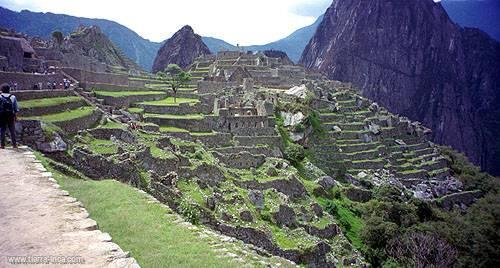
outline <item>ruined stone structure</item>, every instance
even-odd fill
[[[244,79],[251,79],[255,85],[265,86],[275,88],[288,88],[301,83],[301,80],[306,78],[306,73],[303,67],[295,65],[289,60],[285,53],[278,51],[250,52],[230,51],[219,51],[216,56],[203,56],[195,60],[190,69],[192,74],[200,75],[206,80],[218,82],[235,82],[242,85]]]
[[[391,185],[419,199],[440,203],[446,209],[468,206],[479,197],[479,193],[462,190],[462,184],[453,177],[448,163],[437,146],[426,139],[431,131],[419,123],[391,113],[376,103],[360,95],[351,84],[321,79],[314,75],[307,75],[301,67],[289,65],[283,55],[276,53],[221,52],[217,55],[200,57],[189,67],[198,87],[189,84],[174,95],[165,82],[149,77],[132,77],[64,68],[61,72],[86,87],[73,91],[39,91],[19,92],[21,101],[42,99],[72,98],[66,101],[42,107],[35,105],[25,112],[27,117],[21,131],[36,137],[31,146],[38,149],[44,144],[53,159],[75,168],[87,177],[95,179],[112,178],[145,189],[158,199],[191,220],[256,246],[268,253],[301,264],[317,267],[345,266],[350,265],[363,267],[365,262],[358,251],[348,241],[332,215],[324,212],[316,197],[330,198],[333,187],[354,202],[366,202],[372,198],[372,187]],[[58,138],[46,139],[48,131],[63,132],[59,137],[72,145],[72,154],[64,153]],[[297,160],[294,154],[307,149],[307,158]],[[294,166],[295,161],[300,161],[300,170]]]

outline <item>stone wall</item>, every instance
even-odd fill
[[[75,79],[80,82],[88,82],[95,83],[110,84],[127,86],[129,85],[128,76],[127,74],[100,73],[87,71],[79,69],[73,68],[62,68],[63,72],[67,74]]]
[[[235,82],[226,82],[206,81],[199,81],[198,84],[198,93],[201,94],[210,93],[214,93],[225,88],[229,88],[239,86],[239,83]]]
[[[19,143],[23,144],[36,149],[38,145],[46,141],[45,136],[42,129],[41,122],[38,120],[19,120],[16,124],[16,137]]]
[[[146,113],[163,114],[183,115],[188,114],[197,114],[201,113],[204,114],[208,114],[212,112],[212,106],[200,104],[193,105],[189,105],[189,103],[181,103],[177,106],[162,106],[158,105],[136,104],[133,105],[137,107],[143,108]]]
[[[0,83],[17,83],[18,85],[17,90],[30,90],[34,89],[34,85],[41,83],[43,89],[47,89],[47,82],[51,83],[56,82],[57,84],[62,83],[64,77],[61,73],[49,74],[34,74],[30,73],[10,72],[4,72],[0,71]]]
[[[112,136],[126,143],[135,143],[136,139],[134,135],[130,132],[124,129],[114,128],[96,128],[88,130],[88,133],[97,139],[106,140],[110,140]]]
[[[152,123],[162,126],[168,126],[186,129],[186,130],[194,132],[210,132],[215,129],[216,123],[216,118],[210,117],[208,116],[201,119],[174,119],[164,118],[146,117],[146,121]]]
[[[115,91],[127,91],[140,90],[144,90],[141,88],[133,88],[128,85],[120,85],[103,83],[83,82],[79,82],[79,86],[85,89],[94,89],[98,90]]]
[[[244,129],[261,128],[265,128],[270,126],[269,121],[267,116],[238,116],[236,117],[221,117],[218,129],[227,132],[231,132],[235,130],[243,128]]]
[[[267,157],[273,157],[282,158],[282,154],[280,150],[276,147],[272,148],[265,146],[254,147],[236,146],[232,146],[230,147],[218,148],[214,150],[216,151],[223,154],[232,154],[236,153],[243,152],[245,151],[255,155],[264,155]]]
[[[160,93],[156,94],[140,95],[122,96],[120,97],[104,96],[99,96],[98,94],[98,98],[102,98],[104,100],[104,104],[109,105],[116,107],[130,107],[131,102],[132,103],[144,101],[153,101],[160,100],[166,98],[167,95],[164,93]]]
[[[282,148],[283,146],[282,140],[280,136],[235,136],[234,139],[240,146],[247,146],[266,145],[271,147],[275,147]]]
[[[202,143],[207,147],[211,148],[216,147],[221,147],[230,146],[232,141],[232,137],[231,134],[227,133],[216,133],[212,135],[193,136],[189,133],[169,133],[170,138],[171,137],[178,138],[184,140],[194,142],[198,142]],[[231,148],[233,147],[229,147],[227,148]]]
[[[254,155],[248,152],[244,151],[243,152],[223,154],[216,152],[213,153],[215,157],[217,157],[221,162],[230,167],[240,169],[257,168],[265,162],[265,155]]]
[[[241,128],[232,130],[231,133],[235,135],[242,136],[246,135],[247,136],[271,136],[276,135],[276,132],[274,128],[270,127],[264,127],[262,128]]]
[[[62,129],[67,133],[70,134],[74,134],[81,130],[88,129],[94,127],[100,120],[102,116],[102,114],[99,110],[95,110],[93,113],[87,116],[81,117],[66,121],[57,122],[53,123],[58,126]]]
[[[70,90],[22,90],[24,91],[19,91],[13,92],[13,93],[19,101],[23,101],[28,100],[46,98],[51,98],[62,97],[75,96],[75,95],[74,91]]]
[[[129,80],[129,87],[134,88],[145,88],[146,81],[144,80]]]
[[[22,106],[22,102],[21,100],[19,104],[20,108],[20,111],[19,116],[23,117],[27,117],[40,115],[57,113],[62,112],[67,110],[71,110],[87,105],[85,101],[82,99],[78,101],[77,101],[62,103],[57,105],[42,107],[23,108]]]

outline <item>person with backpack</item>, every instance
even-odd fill
[[[0,148],[3,149],[5,148],[5,139],[7,128],[9,129],[11,139],[13,147],[17,148],[16,136],[15,129],[16,115],[19,111],[16,97],[10,93],[10,86],[7,84],[2,84],[0,87],[1,88],[0,99],[0,142],[1,140]]]

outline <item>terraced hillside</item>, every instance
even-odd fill
[[[442,155],[438,147],[429,141],[426,137],[430,130],[406,118],[393,115],[382,108],[357,94],[349,85],[338,84],[333,90],[326,93],[324,99],[313,101],[313,105],[317,110],[324,132],[313,137],[310,143],[312,152],[314,152],[314,162],[329,174],[335,176],[339,170],[360,179],[365,176],[367,171],[388,171],[406,187],[415,191],[417,195],[431,199],[437,196],[429,196],[431,190],[425,191],[425,185],[432,183],[445,183],[450,174],[447,161]]]
[[[82,98],[78,96],[71,90],[57,90],[53,91],[45,90],[39,90],[35,91],[24,91],[15,93],[20,102],[21,110],[19,117],[22,121],[39,121],[43,123],[41,127],[46,130],[61,130],[68,134],[75,134],[78,130],[91,127],[99,123],[101,116],[100,111],[90,105]]]
[[[357,93],[349,84],[319,79],[303,79],[300,70],[278,68],[276,73],[267,66],[258,66],[263,72],[274,75],[263,79],[239,78],[234,81],[193,81],[192,85],[180,89],[174,99],[168,83],[151,77],[129,77],[129,86],[101,85],[69,91],[27,92],[19,94],[24,119],[23,132],[41,134],[45,146],[34,145],[53,159],[58,167],[70,167],[86,177],[97,180],[114,179],[144,190],[194,224],[202,225],[252,245],[254,249],[278,257],[277,262],[288,265],[298,264],[317,267],[346,266],[362,267],[373,261],[367,247],[371,228],[377,233],[380,226],[368,223],[371,207],[380,205],[388,199],[401,201],[396,207],[430,204],[437,209],[465,209],[482,195],[481,191],[465,185],[454,176],[449,157],[425,138],[431,131],[417,123],[393,114]],[[194,63],[190,71],[194,78],[201,80],[217,69],[222,72],[225,66],[207,60]],[[288,75],[296,74],[300,76],[275,87],[277,82],[288,79],[278,76],[280,70]],[[230,65],[231,71],[252,66],[250,60],[243,65]],[[299,80],[300,84],[290,89],[277,89]],[[404,210],[387,215],[403,215],[414,208]],[[41,131],[34,131],[32,126],[39,122]],[[63,147],[55,136],[66,141]]]

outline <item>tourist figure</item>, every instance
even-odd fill
[[[0,87],[1,88],[0,99],[0,142],[1,140],[0,148],[5,149],[5,140],[7,128],[9,130],[12,143],[13,147],[17,148],[15,128],[16,115],[19,111],[16,97],[10,93],[10,86],[7,84],[2,84]]]

